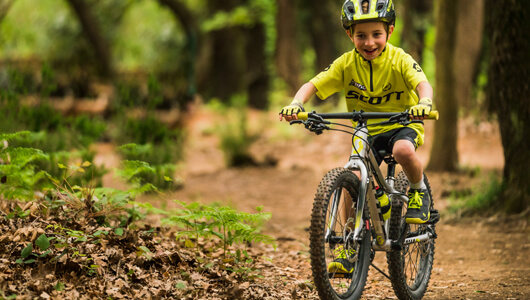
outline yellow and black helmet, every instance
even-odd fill
[[[343,5],[341,18],[343,27],[346,29],[350,28],[352,25],[365,22],[376,21],[381,21],[394,26],[396,16],[394,6],[392,0],[346,0]]]

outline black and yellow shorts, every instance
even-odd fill
[[[371,136],[368,139],[374,150],[376,154],[384,150],[387,153],[391,153],[394,145],[396,141],[401,140],[409,140],[414,146],[416,150],[418,147],[418,133],[414,129],[406,127],[402,127],[385,132],[377,135]],[[381,155],[376,155],[377,160],[380,165],[383,157],[378,157]]]

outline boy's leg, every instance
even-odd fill
[[[408,224],[419,224],[426,223],[430,218],[430,198],[425,184],[423,180],[423,166],[415,151],[415,145],[410,138],[396,140],[393,146],[393,154],[395,159],[402,167],[410,182],[410,188],[408,193],[409,199],[409,206],[405,217]]]
[[[345,230],[354,231],[354,224],[355,212],[352,207],[353,203],[351,196],[346,190],[342,190],[342,202],[337,213],[337,218],[336,227],[332,229],[337,233],[341,233]],[[335,258],[332,262],[328,264],[328,272],[333,276],[333,274],[348,274],[354,272],[353,264],[349,262],[348,258],[353,256],[356,252],[352,249],[344,249],[343,245],[338,245],[333,251]],[[351,222],[347,221],[351,218]],[[359,176],[361,174],[355,174]]]
[[[394,144],[392,153],[397,162],[401,165],[411,184],[414,184],[422,182],[423,176],[423,166],[416,153],[414,144],[412,144],[410,140],[402,139],[401,140],[397,140]]]

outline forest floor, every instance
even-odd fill
[[[277,254],[291,273],[284,275],[295,283],[312,280],[308,252],[309,239],[308,230],[313,198],[320,180],[326,172],[335,167],[344,165],[350,153],[350,138],[345,134],[330,132],[317,136],[308,132],[301,126],[290,126],[285,122],[277,122],[276,115],[266,116],[255,113],[249,120],[258,120],[268,128],[257,128],[261,133],[261,137],[252,147],[251,151],[259,162],[276,161],[277,165],[270,167],[254,167],[227,169],[223,167],[223,155],[217,146],[218,141],[208,130],[219,121],[214,115],[198,114],[190,122],[190,146],[187,150],[187,159],[182,171],[186,186],[174,195],[178,200],[223,201],[249,213],[255,206],[264,205],[264,210],[273,214],[265,232],[280,240]],[[476,124],[470,120],[461,120],[459,127],[458,148],[460,164],[464,168],[460,174],[439,173],[427,172],[434,193],[435,205],[442,211],[442,219],[438,225],[434,269],[425,299],[530,299],[530,229],[527,212],[521,216],[506,216],[495,214],[485,217],[459,217],[457,213],[446,212],[452,193],[464,194],[474,189],[483,191],[490,183],[490,174],[501,172],[503,165],[503,153],[498,128],[495,123]],[[365,299],[393,299],[394,295],[389,280],[371,268],[369,282],[364,294]],[[434,122],[426,122],[426,144],[417,150],[424,164],[428,162],[432,138]],[[375,263],[386,272],[386,254],[377,252]],[[314,291],[301,290],[300,297],[316,298]]]
[[[263,232],[277,239],[279,245],[275,251],[271,245],[254,244],[247,249],[262,277],[251,280],[231,275],[217,267],[197,271],[197,261],[193,253],[174,241],[174,232],[157,228],[160,240],[143,236],[141,230],[131,230],[122,235],[104,237],[103,249],[88,245],[77,246],[101,267],[88,276],[79,270],[87,268],[82,258],[70,257],[54,263],[40,262],[23,266],[12,261],[33,233],[39,225],[47,232],[50,222],[38,218],[21,223],[5,220],[0,223],[0,298],[17,295],[16,299],[70,299],[119,298],[253,299],[318,299],[312,280],[309,256],[309,224],[313,198],[320,179],[330,169],[344,165],[350,153],[350,138],[345,134],[328,132],[317,137],[302,128],[278,122],[276,116],[250,111],[251,128],[260,135],[250,150],[259,166],[236,168],[226,168],[214,128],[226,120],[210,111],[197,111],[187,122],[187,141],[184,161],[178,172],[185,184],[168,198],[188,202],[198,201],[202,203],[221,202],[246,212],[255,212],[255,207],[263,205],[263,211],[273,213]],[[438,233],[433,271],[425,299],[530,299],[530,231],[528,211],[512,217],[495,212],[485,217],[465,217],[446,211],[453,193],[467,194],[473,190],[485,190],[490,183],[490,174],[499,174],[503,166],[503,155],[498,128],[493,122],[476,124],[469,120],[461,120],[459,124],[458,151],[463,171],[457,174],[427,172],[437,206],[443,216],[436,228]],[[396,299],[389,280],[371,267],[363,299]],[[104,163],[108,168],[116,167],[119,161],[112,145],[100,144],[96,164]],[[427,141],[417,152],[424,163],[428,162],[434,123],[426,123]],[[157,197],[143,196],[136,200],[169,209],[175,206],[174,202]],[[138,255],[137,244],[153,249],[153,258],[146,261]],[[120,188],[126,187],[110,174],[105,177],[105,186]],[[382,270],[387,270],[385,253],[377,253],[374,263]],[[210,258],[219,257],[220,253],[211,253]],[[56,288],[59,282],[65,285],[61,290]],[[158,226],[156,219],[151,219],[152,226]],[[20,232],[21,227],[33,229]]]

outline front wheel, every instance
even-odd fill
[[[391,281],[395,293],[398,298],[402,300],[417,300],[422,299],[426,291],[432,270],[434,255],[434,238],[431,238],[427,241],[403,245],[401,250],[397,250],[387,253],[387,257]],[[430,233],[435,236],[435,224],[406,224],[405,220],[406,206],[399,197],[393,197],[392,204],[391,220],[389,236],[392,240],[396,240],[403,234],[407,237],[417,236],[426,233]],[[403,172],[400,172],[397,177],[395,189],[400,192],[406,193],[409,185],[409,181]],[[427,187],[431,202],[431,211],[433,211],[433,199],[430,185],[424,173],[424,181]],[[430,218],[434,218],[432,212]]]
[[[362,222],[358,224],[363,227],[362,238],[358,241],[353,241],[353,230],[357,222],[356,218],[357,204],[360,182],[357,176],[349,170],[342,168],[336,168],[326,174],[319,185],[314,201],[311,218],[310,235],[310,254],[313,277],[320,299],[337,299],[346,300],[360,299],[367,279],[371,252],[371,235]],[[347,273],[342,272],[333,266],[342,259],[347,259]]]

